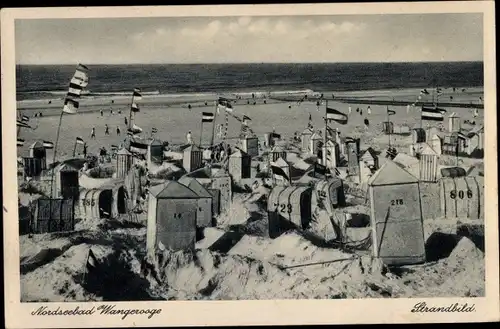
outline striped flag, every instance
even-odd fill
[[[148,146],[147,144],[131,141],[130,144],[130,151],[133,152],[140,152],[142,150],[147,150]]]
[[[426,95],[430,94],[426,89],[422,89],[420,92],[420,94],[426,94]]]
[[[79,107],[79,102],[76,100],[68,98],[66,98],[64,102],[63,111],[65,113],[71,114],[75,114],[77,111]]]
[[[25,141],[24,139],[19,139],[18,137],[17,142],[17,146],[19,147],[24,145]]]
[[[31,128],[31,126],[30,126],[24,122],[20,120],[17,120],[17,124],[16,122],[17,127],[27,128]]]
[[[21,120],[21,121],[25,122],[29,122],[29,117],[25,115],[22,115]]]
[[[132,127],[128,129],[128,132],[131,132],[133,134],[138,134],[142,132],[143,131],[141,127],[140,127],[135,124],[134,123]]]
[[[90,248],[89,251],[87,259],[86,268],[86,269],[88,272],[94,270],[98,265],[98,260]]]
[[[233,110],[232,105],[231,105],[229,100],[221,97],[218,100],[217,104],[217,108],[220,109],[224,110],[228,112],[233,112]]]
[[[138,104],[134,102],[133,102],[131,106],[131,111],[134,112],[140,112],[140,109]]]
[[[242,119],[242,123],[246,125],[248,125],[248,121],[251,121],[251,118],[245,115],[244,115]]]
[[[138,100],[142,99],[141,89],[137,88],[134,88],[133,94],[133,98],[136,100]]]
[[[328,120],[332,120],[338,123],[343,125],[347,124],[348,120],[348,116],[343,113],[335,109],[326,107],[326,119]]]
[[[76,142],[77,144],[81,144],[81,145],[85,144],[84,140],[80,137],[76,137]]]
[[[46,149],[53,149],[54,147],[54,143],[49,141],[43,141],[43,147]]]
[[[281,139],[281,135],[274,132],[272,133],[271,134],[271,138],[274,138]]]
[[[111,150],[113,151],[117,151],[118,150],[118,146],[116,145],[111,145]]]
[[[422,107],[421,119],[423,120],[434,121],[442,121],[444,120],[444,116],[442,112],[439,108],[430,108]]]
[[[64,102],[63,108],[63,112],[70,114],[75,114],[79,106],[79,101],[82,91],[88,84],[88,67],[82,64],[78,64],[74,74],[70,82],[69,88]]]
[[[388,106],[387,108],[387,115],[389,116],[397,114],[396,113],[394,110],[389,110]]]
[[[214,113],[208,112],[202,112],[202,123],[209,122],[213,122],[214,120]]]
[[[153,127],[151,131],[153,132],[151,133],[157,133],[157,128]]]

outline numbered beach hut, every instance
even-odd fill
[[[484,217],[484,178],[479,176],[463,176],[459,177],[443,177],[440,181],[440,195],[442,216],[446,218],[479,219]]]
[[[334,209],[346,206],[346,200],[343,185],[343,181],[339,177],[333,176],[335,177],[331,177],[317,181],[314,186],[314,194],[316,198],[316,202],[322,205],[329,213],[333,213]]]
[[[397,265],[421,263],[425,261],[425,254],[422,211],[418,179],[391,160],[387,161],[368,181],[371,213],[373,256],[381,258],[386,265]]]
[[[277,186],[270,192],[267,205],[269,228],[269,237],[274,239],[283,233],[293,228],[306,229],[308,228],[312,219],[311,203],[313,188],[309,186]]]
[[[149,191],[148,213],[147,224],[147,251],[149,255],[153,256],[157,248],[164,248],[172,250],[183,250],[194,249],[196,240],[196,219],[198,207],[198,195],[186,186],[174,181],[169,181],[152,187]]]
[[[198,205],[196,223],[197,227],[212,227],[212,194],[204,187],[194,178],[183,176],[178,182],[195,192],[198,197]]]

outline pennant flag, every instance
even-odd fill
[[[19,120],[17,120],[17,127],[27,128],[31,128],[31,126],[30,126],[24,122]]]
[[[396,113],[394,110],[389,110],[388,106],[387,108],[387,115],[389,116],[397,114]]]
[[[136,100],[138,100],[142,99],[141,89],[137,88],[134,88],[133,94],[133,98]]]
[[[76,68],[76,69],[75,73],[73,77],[74,79],[82,81],[83,83],[82,87],[85,87],[88,83],[88,71],[89,71],[88,67],[82,64],[78,64]]]
[[[130,151],[133,152],[138,152],[142,150],[147,150],[148,146],[147,144],[140,143],[132,141],[130,143]]]
[[[271,138],[274,138],[281,139],[281,135],[273,132],[272,134],[271,132]]]
[[[424,89],[420,91],[420,94],[424,94],[428,95],[430,93],[425,89]]]
[[[86,266],[87,271],[91,271],[95,269],[98,265],[98,261],[91,249],[89,249]]]
[[[243,124],[247,125],[249,120],[250,122],[251,120],[251,118],[245,115],[244,115],[242,119]]]
[[[54,143],[53,143],[49,141],[43,141],[43,147],[47,149],[53,149],[54,147]]]
[[[218,110],[219,108],[224,110],[228,112],[233,112],[233,110],[232,106],[229,101],[230,100],[220,97],[218,100],[217,106]]]
[[[423,120],[436,121],[443,121],[444,119],[443,113],[437,108],[428,108],[422,107],[421,119]]]
[[[85,144],[84,140],[80,137],[77,137],[76,139],[76,143],[79,144],[83,145],[84,144]]]
[[[438,108],[436,107],[437,110],[440,110],[438,111],[444,115],[444,114],[448,112],[444,109],[440,108]]]
[[[332,120],[338,123],[343,125],[347,124],[348,120],[348,116],[339,111],[335,109],[330,108],[326,108],[326,119],[328,120]]]
[[[326,127],[327,137],[336,137],[336,133],[337,133],[335,130],[328,126]]]
[[[17,146],[23,146],[25,142],[25,140],[23,139],[19,139],[18,137],[17,142]]]
[[[70,114],[76,114],[79,107],[79,102],[76,100],[68,98],[66,98],[64,102],[63,111],[65,113]]]
[[[134,112],[140,112],[140,109],[138,104],[134,102],[133,102],[131,106],[131,111]]]
[[[152,133],[157,133],[157,128],[153,127],[152,129]]]
[[[289,177],[288,176],[285,172],[281,167],[274,165],[276,164],[271,164],[271,170],[273,174],[274,175],[282,177],[285,180],[289,181]]]
[[[29,117],[25,115],[22,115],[21,120],[21,121],[25,122],[29,122]]]
[[[212,122],[214,121],[214,117],[215,117],[214,113],[208,112],[202,112],[202,123],[207,122]]]

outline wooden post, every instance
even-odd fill
[[[217,97],[215,102],[214,115],[213,126],[211,140],[211,146],[215,145],[214,144],[215,135],[216,125],[217,110],[218,106],[218,97]]]
[[[323,139],[323,143],[322,158],[323,166],[327,166],[327,154],[326,146],[327,140],[328,122],[327,116],[328,100],[326,100],[325,115],[325,129]]]
[[[203,119],[201,120],[200,129],[200,137],[199,146],[201,149],[202,145],[201,146],[202,142],[203,126]]]

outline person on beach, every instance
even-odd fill
[[[103,110],[100,110],[100,114],[102,118],[103,115]]]
[[[105,126],[105,135],[109,135],[109,127],[106,123]]]
[[[118,110],[118,114],[121,114],[121,110]]]
[[[192,136],[191,131],[189,131],[186,136],[187,142],[189,144],[193,144]]]
[[[91,131],[90,139],[91,137],[91,139],[95,139],[96,138],[95,131],[95,127],[93,127]]]
[[[113,115],[114,114],[112,109],[110,109],[110,114]]]
[[[120,128],[118,125],[116,128],[116,132],[118,136],[120,135],[121,131],[120,132]]]
[[[83,155],[85,159],[87,155],[87,145],[86,142],[83,146]]]
[[[351,114],[352,110],[351,106],[349,106],[348,111],[349,114]]]
[[[126,125],[128,125],[128,121],[127,117],[124,117],[125,126]]]

